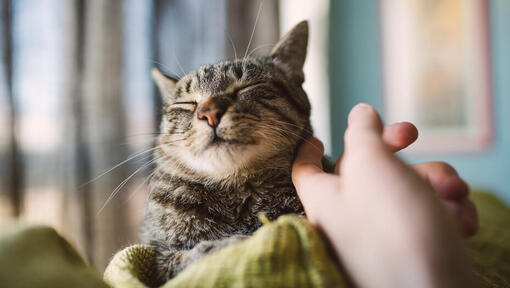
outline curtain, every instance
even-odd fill
[[[51,225],[72,242],[90,263],[103,270],[116,250],[136,242],[147,196],[147,185],[152,171],[150,150],[156,137],[161,102],[150,77],[150,69],[155,66],[178,77],[202,65],[243,56],[255,49],[254,54],[267,52],[278,39],[277,1],[265,1],[261,10],[260,1],[218,0],[212,1],[190,0],[153,1],[135,0],[74,0],[70,1],[48,0],[0,0],[1,28],[0,47],[0,226],[13,218]],[[257,28],[252,36],[253,26],[258,17]]]

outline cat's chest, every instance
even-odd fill
[[[235,222],[247,217],[256,217],[258,213],[263,213],[267,214],[272,218],[285,212],[295,212],[297,206],[298,200],[289,175],[275,175],[264,179],[249,179],[243,182],[239,181],[236,185],[217,185],[184,180],[182,179],[170,179],[157,183],[153,183],[151,191],[151,200],[157,202],[162,205],[184,213],[195,212],[204,216],[211,216],[218,220],[225,222]]]
[[[162,238],[173,246],[192,248],[198,241],[219,239],[236,234],[249,234],[256,230],[261,224],[258,218],[259,213],[263,213],[270,219],[275,219],[281,215],[291,213],[303,214],[303,209],[294,189],[289,176],[281,176],[275,175],[264,179],[269,181],[255,179],[231,186],[221,186],[208,185],[182,179],[170,178],[157,182],[151,183],[151,193],[148,212],[146,216],[146,226],[149,231],[149,239]]]

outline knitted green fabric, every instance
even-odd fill
[[[264,225],[250,239],[217,252],[188,267],[176,277],[165,284],[163,288],[180,287],[351,287],[348,283],[315,230],[305,219],[295,216],[282,216],[274,222]],[[479,210],[479,233],[468,241],[468,249],[473,261],[475,273],[485,287],[510,287],[510,209],[490,194],[473,192],[471,197]],[[105,273],[104,279],[113,287],[146,287],[143,281],[120,281],[131,277],[138,279],[150,279],[150,277],[140,277],[140,264],[145,262],[144,271],[151,271],[154,264],[149,259],[139,260],[137,254],[143,251],[149,256],[153,252],[150,246],[132,246],[121,251],[112,260]]]
[[[162,286],[163,288],[175,287],[350,287],[321,238],[311,225],[305,219],[295,216],[282,216],[274,222],[266,224],[247,240],[217,252],[188,267],[177,276]],[[87,266],[70,244],[49,227],[15,225],[1,230],[0,241],[0,287],[18,288],[49,287],[109,287],[102,281],[98,272]],[[479,234],[468,241],[469,252],[474,263],[475,272],[485,287],[510,287],[510,209],[489,194],[472,193],[472,197],[478,208],[480,224]],[[112,287],[135,288],[144,288],[155,285],[151,282],[155,271],[153,259],[154,252],[150,246],[136,245],[122,250],[115,255],[104,274],[104,280]]]
[[[479,230],[476,236],[470,239],[468,243],[469,252],[473,262],[475,272],[485,287],[510,287],[510,209],[493,196],[486,193],[472,193],[471,198],[476,204],[479,215]]]
[[[289,215],[278,218],[275,222],[267,223],[248,239],[217,252],[188,267],[176,277],[165,284],[163,288],[184,287],[347,287],[346,282],[343,277],[338,266],[316,231],[303,217]],[[152,254],[152,249],[148,246],[136,245],[125,249],[117,254],[113,259],[105,272],[105,279],[112,287],[144,287],[141,281],[132,275],[139,274],[140,264],[153,267],[154,263],[148,263],[140,259],[146,256],[132,257],[142,251],[146,254]]]
[[[2,227],[0,238],[0,287],[17,288],[27,288],[42,287],[55,288],[108,287],[102,280],[100,274],[90,268],[71,245],[51,228],[43,226],[29,226],[24,224],[14,223],[6,227]]]

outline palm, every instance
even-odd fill
[[[469,198],[469,187],[458,175],[456,171],[449,164],[442,162],[426,162],[410,165],[417,173],[430,182],[449,214],[453,217],[454,221],[462,234],[467,237],[472,236],[477,233],[477,213],[476,208],[473,203]],[[415,142],[418,137],[418,132],[416,128],[413,124],[407,122],[403,122],[385,126],[383,132],[383,138],[389,149],[395,152],[402,150]],[[340,174],[341,168],[342,157],[340,157],[335,166],[335,174]]]

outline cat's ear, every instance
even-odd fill
[[[281,65],[290,73],[294,74],[300,78],[301,82],[304,80],[303,72],[302,70],[306,57],[308,38],[308,21],[303,21],[298,24],[284,36],[279,41],[272,50],[270,56],[276,64]]]
[[[155,68],[153,68],[151,72],[153,78],[164,100],[170,98],[174,91],[176,87],[176,85],[177,79],[175,79],[162,73],[159,69]]]

